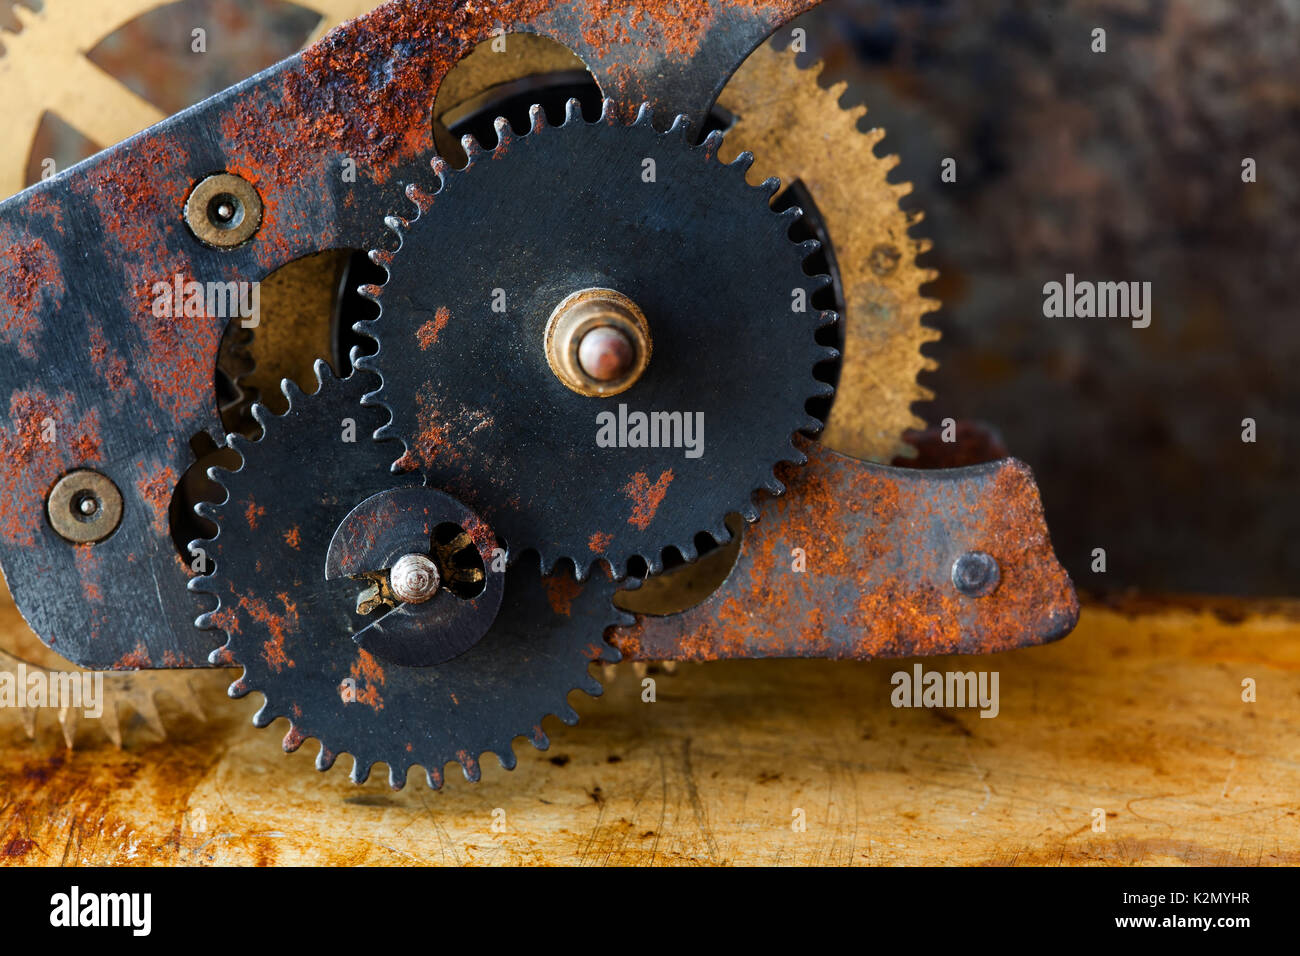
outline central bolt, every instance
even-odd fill
[[[397,560],[390,571],[390,587],[394,595],[405,603],[422,603],[434,597],[441,584],[440,575],[436,564],[427,555],[411,553],[403,556]]]
[[[651,340],[645,316],[632,300],[615,290],[604,288],[589,288],[570,294],[552,312],[545,330],[545,351],[550,368],[567,388],[585,396],[602,397],[616,395],[630,388],[646,370],[651,352]]]

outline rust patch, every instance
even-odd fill
[[[266,514],[265,507],[259,506],[251,499],[243,512],[250,529],[257,530],[259,519]]]
[[[363,649],[358,649],[358,658],[351,666],[350,673],[357,685],[356,700],[377,712],[384,708],[384,700],[377,689],[387,681],[381,665],[373,656]]]
[[[15,347],[19,355],[28,360],[36,360],[38,339],[43,327],[43,316],[56,309],[66,290],[58,258],[42,238],[32,235],[16,236],[10,228],[4,228],[0,233],[0,257],[6,264],[0,275],[0,341]]]
[[[263,645],[262,657],[277,674],[286,667],[293,668],[296,664],[287,654],[285,647],[286,636],[297,632],[299,625],[296,604],[290,601],[286,592],[276,595],[283,606],[283,612],[275,612],[266,601],[253,597],[239,596],[239,607],[255,621],[267,628],[271,636]]]
[[[35,543],[37,529],[45,526],[44,503],[48,491],[60,476],[75,467],[100,463],[101,457],[99,411],[92,409],[73,421],[74,396],[67,392],[54,399],[38,391],[14,391],[10,397],[8,426],[0,430],[0,481],[7,493],[6,507],[0,510],[0,535],[7,543],[30,546]]]
[[[426,351],[437,343],[439,337],[449,321],[449,310],[445,305],[436,310],[434,319],[425,322],[417,329],[416,334],[417,343],[421,351]]]
[[[286,544],[297,551],[300,547],[300,533],[299,528],[295,525],[283,534],[283,538]]]
[[[596,532],[591,535],[588,542],[589,551],[599,554],[603,554],[611,543],[613,538],[612,534],[601,532]]]
[[[122,656],[114,665],[115,670],[134,670],[148,667],[151,661],[148,651],[143,642],[138,642],[134,650]]]
[[[548,601],[554,613],[561,616],[570,616],[572,611],[572,602],[580,594],[582,587],[574,578],[560,572],[544,579],[544,584],[547,594]]]
[[[152,514],[152,528],[162,536],[169,532],[169,507],[178,479],[175,469],[169,465],[157,466],[150,472],[142,461],[138,466],[147,476],[137,481],[136,488],[140,498],[147,504]]]
[[[657,480],[652,484],[644,471],[636,473],[622,490],[633,502],[633,512],[627,522],[642,531],[648,528],[665,496],[669,485],[674,477],[672,469],[668,469],[661,473]]]

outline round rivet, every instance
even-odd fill
[[[120,491],[108,477],[97,471],[89,469],[78,469],[63,476],[50,491],[46,502],[48,518],[53,529],[66,540],[77,544],[98,542],[110,536],[120,524],[123,511],[123,501]]]
[[[201,242],[212,247],[226,249],[241,245],[252,237],[260,226],[263,212],[263,202],[254,186],[241,177],[226,172],[205,177],[192,189],[184,204],[184,219],[191,231]]]
[[[432,559],[425,555],[412,553],[403,556],[396,561],[390,571],[390,588],[395,596],[406,603],[422,603],[434,597],[441,584],[440,576],[437,566]]]
[[[969,597],[979,597],[988,595],[996,589],[1000,581],[1000,571],[997,561],[990,554],[980,551],[972,551],[963,554],[956,559],[952,565],[951,576],[954,587],[962,594]]]

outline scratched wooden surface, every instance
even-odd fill
[[[256,703],[224,699],[222,675],[206,675],[204,723],[163,702],[171,740],[159,743],[144,726],[131,727],[120,752],[84,723],[76,751],[67,751],[48,717],[36,743],[28,742],[13,712],[0,712],[0,859],[9,864],[768,864],[1300,864],[1300,614],[1276,605],[1265,614],[1160,608],[1135,614],[1088,607],[1074,636],[1053,646],[980,659],[932,659],[926,668],[996,668],[1000,674],[1001,714],[984,720],[973,711],[901,710],[890,707],[890,674],[905,664],[778,661],[689,665],[657,674],[657,702],[643,703],[638,675],[621,664],[601,701],[576,695],[582,722],[574,729],[555,723],[548,753],[522,743],[515,773],[488,766],[479,786],[454,777],[440,794],[414,784],[395,794],[379,778],[356,788],[346,778],[347,757],[328,775],[314,772],[312,743],[290,757],[279,751],[283,724],[259,732],[247,723]],[[1242,678],[1256,680],[1258,702],[1242,702]],[[1107,815],[1104,834],[1091,828],[1097,807]],[[806,831],[791,828],[796,807],[806,814]],[[504,811],[504,829],[494,832],[494,811]]]

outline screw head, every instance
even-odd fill
[[[390,571],[390,587],[394,595],[406,603],[422,603],[434,597],[441,584],[440,574],[434,561],[426,555],[411,553],[403,556],[396,561]]]
[[[263,203],[257,190],[247,179],[228,173],[221,173],[206,177],[194,186],[184,203],[183,217],[192,234],[204,244],[214,248],[229,249],[247,242],[257,231],[262,221]]]
[[[95,543],[109,537],[117,528],[123,516],[123,498],[116,485],[105,475],[92,469],[78,469],[65,474],[51,489],[46,501],[47,516],[54,531],[67,541],[79,544]]]
[[[992,593],[997,587],[1000,581],[1000,570],[996,559],[990,554],[980,551],[970,551],[959,556],[952,565],[951,576],[954,587],[962,594],[969,597],[981,597]]]
[[[636,362],[636,349],[626,334],[613,326],[598,326],[587,332],[580,341],[578,347],[578,364],[589,377],[601,382],[611,382],[626,376]]]

